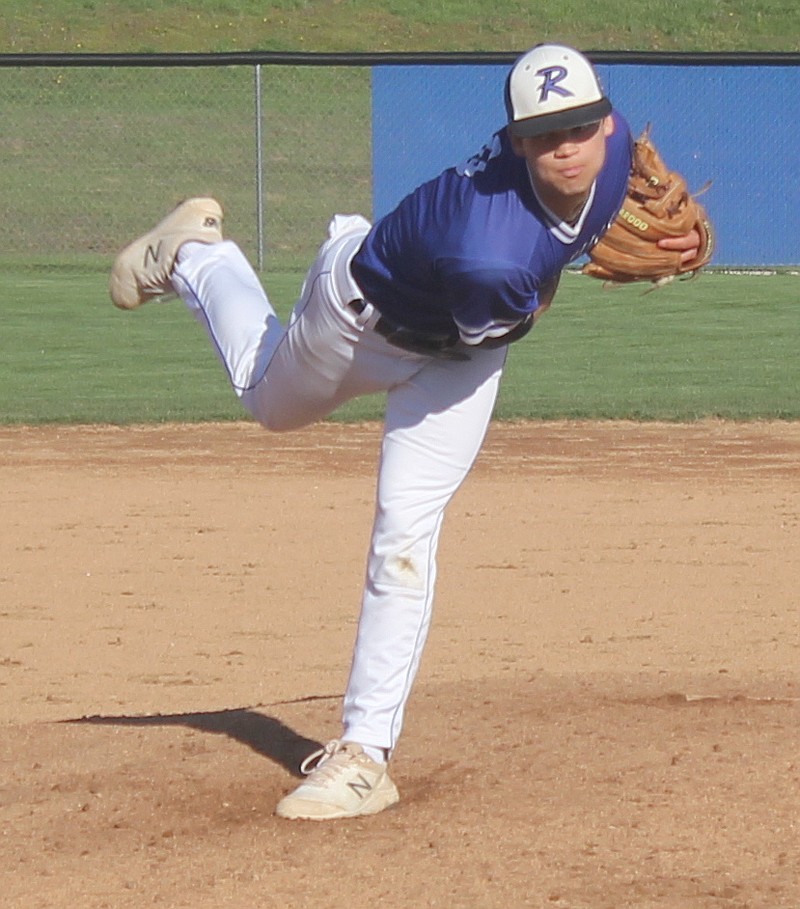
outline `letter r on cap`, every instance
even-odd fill
[[[539,89],[539,101],[542,102],[546,101],[551,91],[564,97],[571,97],[573,93],[567,89],[559,85],[568,75],[567,69],[561,66],[551,66],[540,69],[536,73],[537,76],[542,76],[543,80]]]

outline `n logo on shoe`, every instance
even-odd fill
[[[362,799],[371,792],[373,787],[363,775],[360,773],[356,779],[347,783],[348,787],[360,798]]]
[[[154,248],[148,245],[145,252],[144,261],[144,267],[147,268],[150,263],[158,264],[160,257],[162,245],[163,241],[159,241],[158,245]]]

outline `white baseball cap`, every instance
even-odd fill
[[[612,108],[609,100],[604,94],[597,75],[588,59],[572,47],[554,44],[540,44],[528,51],[516,61],[506,80],[505,97],[510,133],[519,137],[531,137],[552,131],[580,126],[600,120],[609,114]]]

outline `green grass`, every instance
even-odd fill
[[[0,29],[0,46],[11,52],[147,52],[269,50],[342,51],[414,51],[521,50],[539,40],[560,40],[588,49],[800,51],[800,10],[794,0],[723,0],[702,4],[681,0],[607,0],[602,5],[584,0],[532,4],[527,0],[502,0],[489,4],[475,0],[225,0],[112,0],[52,0],[47,4],[25,0],[4,0]]]
[[[688,420],[711,416],[746,420],[771,418],[796,419],[800,414],[800,278],[795,275],[720,275],[709,273],[694,281],[679,282],[645,295],[640,285],[606,289],[589,279],[568,275],[552,310],[511,358],[498,412],[506,416]]]
[[[513,346],[496,416],[502,419],[588,418],[689,420],[709,416],[743,420],[800,418],[800,279],[794,275],[757,276],[709,274],[644,295],[640,285],[606,290],[599,282],[568,273],[553,308],[526,339]],[[50,422],[99,423],[229,420],[246,418],[203,334],[180,303],[153,304],[131,313],[117,312],[107,299],[106,274],[65,268],[18,269],[6,273],[0,353],[0,422],[32,424]],[[284,316],[299,290],[301,275],[279,272],[264,277],[271,296]],[[382,412],[382,397],[376,396],[347,405],[335,418],[348,420],[378,419]]]

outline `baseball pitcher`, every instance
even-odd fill
[[[377,502],[351,670],[339,734],[302,764],[307,778],[276,806],[280,817],[320,820],[374,814],[398,802],[399,793],[387,770],[403,727],[404,713],[431,623],[438,543],[446,507],[474,463],[489,424],[510,343],[522,338],[551,304],[563,268],[597,246],[623,210],[633,170],[634,145],[627,123],[606,98],[590,61],[571,47],[542,43],[518,58],[504,86],[508,119],[483,149],[411,192],[392,212],[372,226],[359,215],[335,215],[286,326],[281,324],[257,276],[238,246],[222,238],[222,208],[213,198],[191,198],[119,254],[111,275],[110,294],[116,306],[129,310],[164,294],[176,293],[202,325],[243,406],[268,430],[287,431],[318,421],[353,396],[386,392],[386,411],[376,495]],[[649,240],[650,249],[668,260],[667,273],[695,272],[709,260],[712,245],[705,215],[699,209],[675,231]],[[650,182],[647,190],[656,201],[671,192],[658,217],[689,204],[685,186],[675,192],[665,171],[662,187]],[[631,280],[609,265],[606,255],[600,277]],[[651,278],[643,265],[632,277]],[[641,263],[651,255],[642,243]]]

